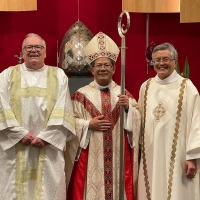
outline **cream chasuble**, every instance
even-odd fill
[[[199,200],[200,198],[195,190],[195,182],[198,182],[199,174],[196,175],[196,179],[187,179],[185,176],[185,161],[191,159],[195,159],[199,160],[200,156],[200,104],[199,95],[197,90],[190,80],[184,79],[175,72],[174,71],[170,81],[165,80],[157,82],[155,78],[150,79],[141,86],[139,100],[139,106],[142,116],[142,133],[141,142],[142,152],[139,172],[138,189],[138,200]]]
[[[63,150],[67,140],[69,140],[75,137],[75,123],[73,114],[73,110],[68,89],[68,80],[62,69],[45,65],[41,70],[33,70],[27,69],[23,63],[22,65],[11,67],[3,71],[0,76],[1,81],[0,86],[0,161],[1,165],[0,170],[0,200],[66,200],[66,189],[64,167],[65,163],[63,154]],[[48,142],[48,145],[41,149],[29,146],[24,146],[20,141],[28,131],[34,135]]]
[[[95,81],[78,90],[72,98],[73,99],[74,111],[76,119],[76,134],[81,138],[83,133],[85,121],[92,119],[95,116],[101,115],[101,113],[111,119],[112,125],[112,131],[109,133],[105,133],[101,131],[91,131],[90,136],[88,139],[88,144],[87,149],[82,149],[78,154],[80,153],[80,157],[77,162],[78,163],[82,162],[85,155],[85,150],[87,151],[87,156],[86,163],[81,165],[87,169],[83,174],[85,182],[81,183],[84,191],[83,194],[77,195],[80,191],[75,184],[68,192],[70,195],[73,191],[75,195],[69,200],[77,200],[81,199],[88,200],[101,200],[110,199],[114,200],[119,198],[119,182],[120,146],[120,125],[118,100],[118,96],[120,93],[120,87],[116,83],[112,81],[108,94],[103,94],[97,87]],[[134,144],[134,160],[132,164],[130,159],[129,164],[133,169],[128,168],[130,172],[134,169],[134,189],[137,185],[138,165],[138,142],[140,130],[140,114],[137,109],[137,103],[135,99],[129,98],[129,112],[132,112],[131,122],[133,125],[132,131],[133,135],[131,143]],[[129,191],[130,193],[133,188],[130,184]],[[133,183],[132,177],[125,177],[125,179],[130,178],[132,183]],[[127,142],[126,147],[131,149],[129,144]],[[78,168],[73,171],[81,171]],[[72,183],[77,180],[72,180]],[[130,197],[126,198],[124,199],[130,199]],[[74,178],[72,173],[72,179]],[[82,178],[79,174],[80,179]]]

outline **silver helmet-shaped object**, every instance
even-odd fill
[[[87,76],[91,74],[90,67],[88,63],[85,60],[84,52],[85,48],[89,42],[93,37],[93,36],[90,30],[86,27],[84,23],[78,21],[73,24],[65,34],[62,40],[61,47],[60,45],[59,62],[59,66],[64,70],[67,75],[74,76]]]

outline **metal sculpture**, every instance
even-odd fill
[[[67,75],[76,76],[86,76],[91,74],[90,69],[90,67],[85,60],[84,53],[83,53],[86,46],[92,38],[93,36],[89,29],[87,28],[85,24],[80,21],[77,21],[71,26],[67,32],[66,32],[61,44],[59,58],[59,63],[60,67],[64,70]]]

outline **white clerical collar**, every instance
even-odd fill
[[[110,89],[111,87],[111,83],[106,86],[100,86],[94,79],[96,86],[96,88],[100,90],[102,90],[108,88]]]
[[[35,69],[27,68],[25,64],[26,63],[22,63],[21,65],[24,70],[29,71],[41,71],[45,69],[46,66],[45,63],[43,67],[39,69]]]
[[[176,71],[175,69],[172,74],[166,78],[164,79],[163,80],[158,77],[158,75],[155,76],[155,80],[159,83],[163,84],[175,82],[177,80],[181,78],[181,77]]]

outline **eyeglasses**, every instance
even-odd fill
[[[97,64],[93,66],[97,69],[102,69],[103,66],[105,69],[109,69],[113,66],[109,63],[105,63],[103,64],[97,63]]]
[[[176,59],[171,59],[167,57],[163,57],[165,58],[158,58],[153,61],[154,64],[158,64],[162,62],[167,64],[168,63]]]
[[[39,52],[43,49],[45,48],[41,45],[26,45],[28,46],[24,46],[24,48],[27,52],[31,52],[33,49],[33,48],[38,52]]]

